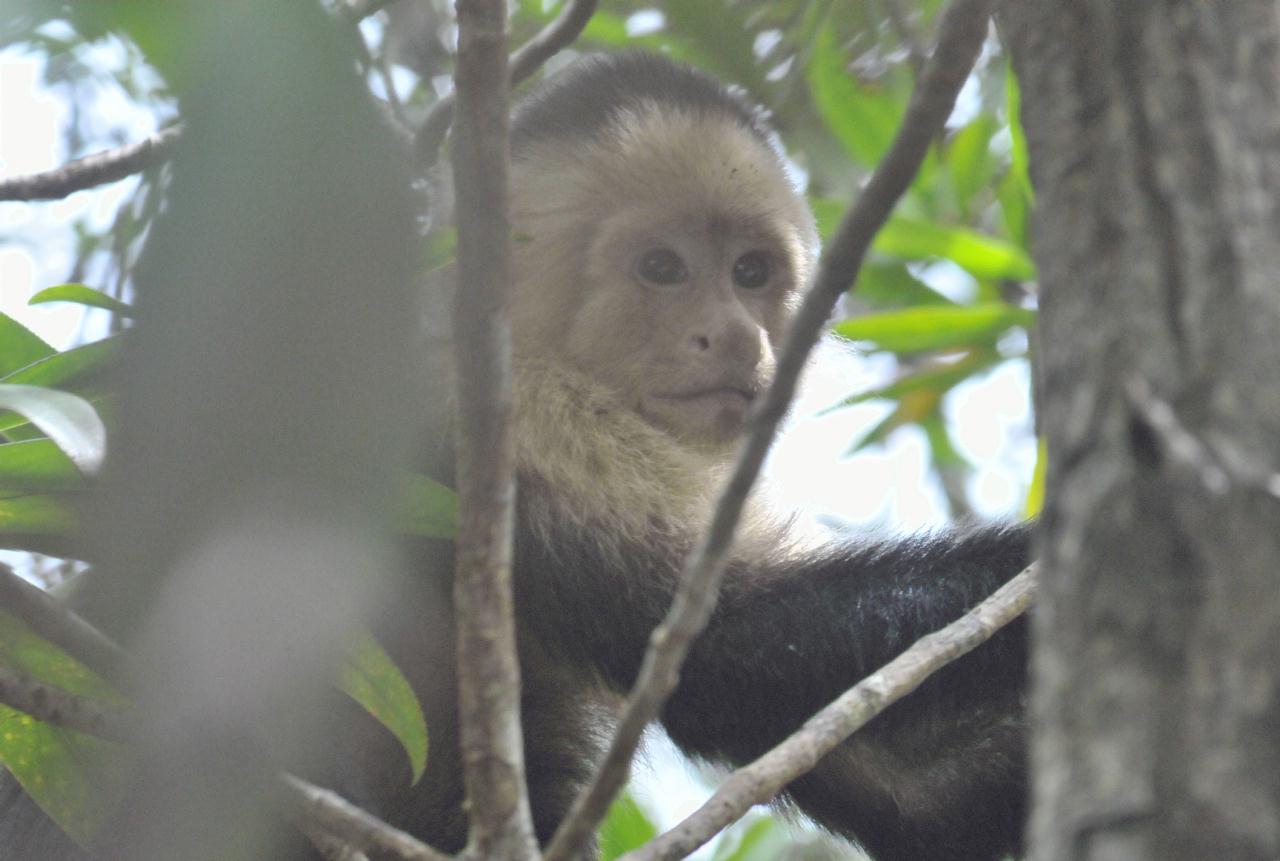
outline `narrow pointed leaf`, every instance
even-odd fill
[[[340,674],[339,687],[392,733],[405,750],[410,763],[413,783],[417,782],[425,770],[428,750],[428,731],[423,711],[414,691],[399,669],[374,638],[366,633],[360,636],[349,651],[347,660]]]
[[[12,491],[33,491],[48,492],[84,488],[85,479],[69,458],[55,443],[47,439],[34,440],[0,444],[0,494]]]
[[[413,474],[403,477],[400,514],[402,531],[406,534],[429,538],[450,539],[455,533],[457,510],[456,496],[453,490],[423,475]]]
[[[0,705],[0,761],[11,772],[31,799],[75,841],[86,847],[104,816],[118,803],[116,795],[132,758],[123,746],[60,727],[45,724],[28,715]],[[80,696],[102,699],[106,704],[118,704],[122,699],[98,676],[57,647],[35,634],[17,618],[0,610],[0,664],[21,671],[38,680]]]
[[[0,375],[8,374],[56,353],[55,349],[45,342],[29,329],[7,315],[0,313]]]
[[[978,278],[989,279],[1029,280],[1035,277],[1034,263],[1024,250],[1011,243],[970,230],[899,216],[890,219],[877,235],[872,247],[876,251],[910,260],[948,259]]]
[[[1001,303],[988,303],[971,306],[924,306],[868,315],[840,322],[835,327],[836,333],[850,340],[872,342],[880,349],[900,353],[907,353],[987,344],[1002,332],[1013,326],[1030,326],[1034,321],[1034,312]]]
[[[123,336],[115,336],[50,355],[0,378],[1,383],[67,388],[114,366],[119,356]]]
[[[30,305],[58,302],[69,302],[91,307],[101,308],[130,319],[134,317],[135,312],[132,306],[84,284],[64,284],[42,289],[28,301]]]
[[[0,536],[64,536],[74,531],[77,523],[67,498],[44,494],[30,494],[0,498]],[[0,539],[0,547],[14,547],[13,543]]]
[[[641,847],[657,836],[657,828],[629,792],[624,792],[614,802],[600,828],[599,836],[600,850],[600,861],[611,861],[632,850]]]

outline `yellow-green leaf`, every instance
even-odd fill
[[[1030,257],[1019,247],[1011,243],[970,230],[896,215],[889,220],[877,235],[871,247],[878,252],[910,260],[925,260],[939,258],[950,260],[977,278],[989,279],[1029,280],[1035,277],[1035,267]]]
[[[0,761],[12,773],[32,800],[80,845],[87,845],[96,827],[116,803],[116,792],[132,758],[123,746],[67,729],[48,725],[12,708],[0,706]],[[37,680],[75,694],[117,704],[123,700],[104,680],[58,647],[38,636],[18,618],[0,609],[0,664],[20,671]]]
[[[904,353],[982,345],[1012,326],[1030,326],[1035,320],[1034,312],[1001,303],[986,303],[972,306],[922,306],[868,315],[840,322],[835,327],[835,333],[851,340],[871,342],[882,350]]]
[[[399,669],[371,635],[363,633],[349,650],[347,660],[341,672],[339,687],[389,730],[400,743],[408,756],[414,784],[425,771],[428,749],[428,732],[424,714],[414,691]]]
[[[403,477],[400,506],[401,530],[407,534],[430,538],[450,539],[455,535],[457,511],[456,495],[451,489],[425,476],[418,474],[410,474]]]
[[[1044,436],[1040,436],[1037,445],[1037,456],[1024,510],[1024,515],[1028,520],[1037,517],[1042,511],[1045,493],[1045,484],[1047,469],[1047,444]]]

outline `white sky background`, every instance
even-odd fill
[[[768,472],[780,493],[819,514],[840,518],[861,529],[892,533],[942,527],[946,522],[944,497],[936,477],[929,471],[928,446],[921,431],[908,428],[894,432],[885,445],[845,458],[847,447],[890,412],[887,404],[864,404],[816,418],[812,414],[851,394],[888,381],[896,367],[889,357],[856,355],[846,348],[828,348],[822,374],[810,375],[790,428],[772,452]],[[73,304],[27,306],[31,294],[66,280],[74,255],[73,223],[83,220],[96,229],[105,229],[137,183],[129,179],[57,201],[41,203],[0,202],[0,311],[21,321],[58,349],[97,335],[104,319]],[[979,379],[959,385],[948,397],[944,409],[958,450],[975,466],[969,495],[979,515],[989,519],[1015,519],[1022,510],[1035,456],[1026,362],[1010,360]],[[0,49],[0,178],[51,169],[66,161],[63,130],[70,113],[64,100],[41,84],[39,60],[17,48]],[[674,756],[657,753],[639,792],[662,821],[670,823],[691,811],[706,795],[699,782],[681,778]],[[132,141],[156,131],[157,118],[114,87],[101,86],[90,109],[104,118],[103,130],[124,130]],[[123,51],[101,47],[102,63],[123,62]],[[91,142],[90,152],[117,144],[104,133],[104,140]]]

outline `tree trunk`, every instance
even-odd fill
[[[1267,0],[1005,0],[1001,23],[1018,71],[1037,205],[1035,249],[1041,276],[1040,386],[1049,454],[1049,500],[1043,516],[1043,590],[1036,612],[1035,785],[1030,857],[1037,859],[1217,859],[1275,861],[1280,855],[1280,411],[1280,4]]]

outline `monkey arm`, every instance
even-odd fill
[[[736,563],[728,573],[720,605],[692,650],[662,721],[675,741],[688,752],[713,760],[743,763],[763,753],[849,687],[903,651],[918,638],[953,621],[1026,566],[1029,559],[1029,530],[1016,527],[873,544],[839,544],[778,567],[764,563]],[[1025,810],[1025,752],[1026,624],[1021,619],[983,646],[936,674],[916,692],[897,703],[790,788],[789,795],[819,822],[864,844],[879,859],[996,859],[1018,847]],[[666,611],[679,562],[651,549],[630,548],[612,560],[596,557],[588,544],[558,541],[556,553],[524,548],[522,567],[533,561],[539,579],[537,623],[570,660],[585,662],[611,686],[624,690],[634,680],[650,631]]]

